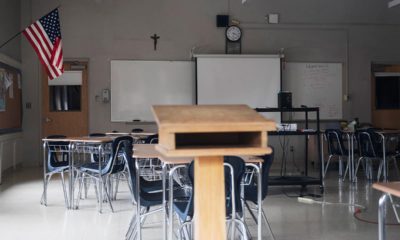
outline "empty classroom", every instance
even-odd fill
[[[145,0],[0,0],[0,239],[143,240],[267,239],[271,240],[398,239],[400,235],[400,0],[306,1],[253,0]]]

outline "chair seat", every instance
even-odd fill
[[[66,169],[69,165],[67,161],[62,161],[58,162],[56,161],[52,161],[52,162],[48,164],[48,167],[47,165],[49,171],[51,172],[55,171],[59,172]]]
[[[150,181],[146,180],[141,177],[140,180],[140,188],[144,191],[148,192],[161,191],[162,189],[162,180]]]
[[[98,174],[100,173],[99,168],[99,163],[97,162],[89,162],[91,163],[86,163],[80,166],[80,170],[86,172],[90,172]],[[114,173],[121,172],[124,168],[124,164],[115,164],[112,173]],[[103,164],[101,167],[101,174],[106,174],[108,170],[107,164]]]

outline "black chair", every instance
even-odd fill
[[[41,204],[47,206],[47,189],[49,182],[51,178],[54,174],[60,174],[61,178],[64,196],[65,206],[68,207],[68,199],[66,189],[64,176],[64,172],[68,171],[69,167],[69,142],[61,141],[49,141],[44,143],[43,148],[44,146],[44,187],[41,199]],[[62,135],[51,135],[46,137],[49,139],[62,139],[67,137]],[[47,151],[47,155],[45,154]]]
[[[225,176],[226,211],[226,216],[231,226],[231,237],[235,236],[236,223],[240,224],[242,228],[241,233],[245,235],[247,231],[244,224],[241,220],[243,210],[241,202],[241,181],[246,168],[244,162],[241,158],[234,156],[224,156]],[[179,228],[179,235],[191,239],[192,231],[188,227],[192,221],[194,213],[194,188],[186,196],[186,201],[182,200],[182,197],[174,201],[173,204],[174,209],[179,218],[181,224]],[[189,165],[188,172],[188,176],[191,186],[194,186],[194,164],[193,162]]]
[[[270,170],[274,159],[274,150],[271,146],[272,150],[272,153],[267,155],[259,156],[263,160],[261,165],[261,187],[262,185],[261,192],[261,207],[258,203],[258,179],[254,178],[248,183],[244,183],[244,195],[243,197],[244,203],[255,222],[258,223],[258,220],[254,214],[254,210],[256,211],[261,210],[262,217],[273,239],[275,239],[274,235],[271,228],[265,213],[262,207],[262,203],[266,197],[268,193],[269,177]],[[257,209],[252,209],[248,203],[248,202],[252,202],[253,204],[257,206]],[[259,178],[260,176],[256,177]]]
[[[381,174],[383,170],[383,151],[382,144],[388,145],[388,142],[384,143],[381,136],[376,132],[382,129],[370,128],[366,129],[357,131],[357,136],[359,148],[359,158],[356,165],[355,171],[355,175],[357,175],[360,163],[362,164],[365,172],[366,178],[369,180],[373,180],[373,161],[379,161],[379,165],[377,175],[377,180],[379,181]],[[388,147],[385,150],[385,154],[387,161],[392,160],[394,161],[395,167],[398,173],[398,168],[396,160],[397,152],[397,144],[396,142],[392,148]]]
[[[349,170],[350,160],[349,149],[345,147],[344,141],[344,137],[340,129],[326,129],[325,132],[325,138],[327,142],[328,152],[329,156],[324,170],[323,171],[323,177],[325,177],[327,171],[331,160],[333,157],[337,157],[339,161],[339,177],[345,179],[346,175]],[[346,168],[344,173],[343,175],[343,161],[344,157],[347,161]]]
[[[104,137],[107,135],[104,133],[91,133],[90,132],[89,137]],[[97,162],[99,158],[99,155],[97,154],[91,154],[91,161],[93,162]]]
[[[106,184],[110,182],[110,177],[115,174],[118,174],[124,170],[125,166],[125,158],[127,151],[132,152],[132,145],[133,141],[132,137],[128,136],[121,136],[114,139],[111,144],[111,152],[108,156],[103,159],[100,158],[98,162],[91,162],[82,164],[78,169],[78,178],[80,178],[79,198],[80,198],[82,186],[84,179],[88,178],[95,179],[99,194],[99,202],[103,200],[103,196],[102,191],[104,190],[105,195],[112,211],[114,211],[111,201],[111,192],[110,185]],[[101,204],[99,210],[101,213],[102,211]]]
[[[150,158],[145,161],[141,161],[141,170],[142,176],[144,176],[147,180],[152,181],[158,181],[161,187],[161,177],[162,165],[159,159],[155,158]],[[158,134],[154,134],[154,135],[147,136],[146,138],[142,139],[142,143],[145,144],[158,144]]]
[[[161,205],[163,201],[163,191],[155,191],[153,190],[160,188],[159,183],[154,181],[147,181],[139,175],[140,168],[137,160],[132,157],[132,150],[124,152],[124,158],[126,163],[129,174],[129,180],[133,197],[136,203],[137,209],[130,222],[128,230],[126,234],[126,239],[141,239],[141,227],[144,223],[146,216],[164,210],[164,209]],[[176,195],[179,196],[183,195],[182,191],[176,190]],[[150,211],[150,209],[158,206],[160,207]],[[137,185],[138,180],[140,186]],[[167,197],[168,192],[165,192]],[[141,221],[139,226],[138,221]]]
[[[144,140],[143,138],[143,143],[146,144],[158,144],[158,134],[153,134],[155,135],[151,135],[147,137]]]

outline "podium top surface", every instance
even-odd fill
[[[175,132],[216,132],[247,131],[272,131],[276,129],[274,121],[265,118],[246,105],[154,105],[153,110],[157,123],[160,129]]]

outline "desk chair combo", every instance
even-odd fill
[[[167,193],[162,191],[163,188],[162,181],[149,181],[140,175],[139,159],[132,158],[133,152],[131,148],[130,152],[126,152],[124,157],[128,168],[129,176],[129,180],[131,187],[133,197],[136,204],[137,209],[130,222],[128,230],[126,234],[126,239],[141,239],[141,228],[145,221],[147,216],[164,210],[163,204],[163,200]],[[179,189],[175,192],[178,196],[183,195]]]
[[[237,228],[241,234],[243,239],[247,239],[247,230],[245,225],[241,218],[243,210],[241,202],[241,181],[245,170],[245,166],[244,162],[240,157],[228,156],[224,158],[225,179],[226,207],[226,217],[230,231],[230,239],[235,239]],[[191,227],[194,214],[194,198],[193,196],[194,192],[193,189],[188,192],[185,198],[173,199],[173,207],[175,212],[178,217],[180,224],[178,231],[178,235],[179,239],[193,239],[193,232]],[[192,187],[194,186],[194,165],[193,162],[189,165],[188,172],[188,178]],[[173,221],[170,215],[170,224]]]
[[[98,193],[99,210],[100,214],[102,211],[101,202],[107,201],[113,213],[114,211],[111,201],[111,191],[109,183],[110,179],[113,175],[121,173],[125,167],[125,157],[127,151],[131,152],[133,139],[129,136],[121,136],[114,139],[111,144],[111,154],[107,155],[100,153],[99,154],[100,159],[96,162],[83,163],[81,166],[77,167],[78,174],[78,178],[80,183],[78,197],[78,206],[79,204],[79,198],[80,200],[82,186],[84,182],[84,179],[88,178],[93,179],[96,183],[96,189]]]
[[[360,130],[356,133],[358,141],[359,147],[359,158],[356,165],[355,170],[355,174],[356,176],[361,162],[364,169],[365,175],[368,180],[373,180],[373,161],[378,161],[379,165],[376,177],[377,181],[379,181],[381,177],[384,167],[388,167],[389,165],[386,159],[386,166],[384,166],[383,157],[385,154],[385,157],[393,161],[398,177],[399,175],[399,171],[396,158],[398,155],[397,149],[393,148],[393,143],[391,148],[386,147],[384,153],[382,146],[384,143],[387,147],[390,139],[383,142],[382,137],[378,133],[379,129],[369,128],[371,129]],[[396,140],[398,143],[398,138]]]
[[[64,173],[68,171],[69,167],[69,147],[70,143],[63,141],[55,141],[47,142],[46,140],[43,144],[44,162],[44,177],[43,181],[44,185],[43,191],[41,199],[41,204],[47,206],[47,188],[51,178],[55,174],[60,174],[61,178],[64,197],[65,205],[68,209],[69,204],[68,203],[68,198],[65,183]],[[62,139],[67,137],[63,135],[51,135],[46,138],[49,139]]]
[[[148,160],[142,161],[140,166],[141,168],[140,172],[141,176],[150,181],[161,181],[161,173],[162,169],[161,162],[156,158],[149,158]],[[147,137],[142,140],[143,145],[144,144],[158,144],[158,134],[154,134]]]
[[[346,177],[347,173],[349,170],[350,161],[351,161],[349,153],[349,149],[345,147],[344,141],[344,137],[340,129],[326,129],[324,135],[327,142],[328,150],[329,157],[324,169],[323,170],[323,176],[324,178],[329,167],[331,159],[335,157],[338,158],[339,164],[339,177],[343,179],[343,181]],[[343,160],[346,160],[346,168],[344,174],[343,171]],[[347,140],[350,141],[350,139]]]
[[[261,211],[263,221],[265,225],[269,231],[272,239],[274,240],[275,238],[265,213],[262,208],[263,202],[266,197],[268,193],[269,175],[270,171],[274,158],[274,150],[271,146],[272,150],[271,154],[260,156],[263,160],[259,167],[257,179],[258,177],[259,179],[261,174],[261,187],[258,181],[253,177],[249,183],[243,184],[244,188],[244,195],[242,196],[243,202],[253,219],[257,224],[261,224],[259,219],[256,217],[255,212]],[[249,202],[257,206],[255,209],[250,207]],[[247,168],[252,167],[258,167],[251,164],[246,164]],[[260,202],[259,195],[261,193],[261,200]]]

